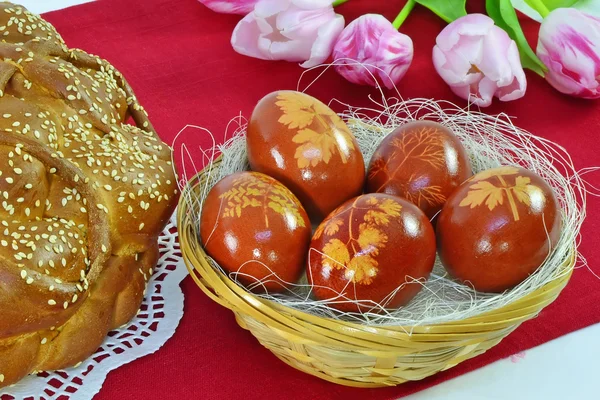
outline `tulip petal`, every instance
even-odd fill
[[[583,98],[600,98],[600,19],[586,14],[577,9],[554,9],[544,20],[541,25],[537,49],[538,56],[548,68],[546,76],[547,81],[560,92]]]
[[[407,36],[397,31],[389,20],[378,14],[366,14],[351,22],[344,30],[338,39],[334,47],[333,56],[336,62],[336,71],[350,81],[359,84],[377,85],[378,81],[391,90],[406,73],[412,61],[413,55],[413,47],[412,40]]]
[[[458,19],[459,23],[452,23],[446,26],[441,32],[436,39],[436,43],[443,51],[449,51],[466,37],[471,36],[478,37],[485,36],[494,25],[493,20],[487,16],[482,14],[469,14]]]
[[[306,61],[303,65],[308,66],[316,65],[326,60],[330,53],[336,38],[343,29],[344,23],[343,17],[336,15],[333,9],[331,0],[259,0],[253,11],[241,20],[233,31],[231,42],[233,47],[238,53],[262,59],[297,61]]]
[[[381,68],[377,72],[382,83],[389,89],[393,89],[396,83],[400,81],[406,73],[412,62],[414,52],[413,49],[413,43],[410,37],[395,31],[384,31],[379,39],[379,45],[376,55],[377,65]]]
[[[311,48],[310,57],[307,61],[301,64],[302,67],[309,68],[321,64],[327,60],[333,48],[335,41],[344,28],[345,22],[343,16],[337,14],[335,18],[323,25],[318,30],[318,36]]]
[[[308,9],[308,10],[320,8],[328,8],[332,5],[333,1],[334,0],[291,0],[291,3],[295,6],[302,9]]]
[[[513,81],[513,75],[511,65],[508,59],[507,55],[510,45],[514,43],[505,31],[500,28],[494,26],[485,37],[483,42],[481,62],[476,65],[480,69],[485,76],[497,82],[498,86],[505,86],[509,84]]]
[[[526,78],[521,63],[516,43],[511,39],[505,31],[495,25],[489,17],[479,14],[470,14],[456,20],[447,26],[438,36],[432,55],[434,65],[438,73],[457,95],[481,107],[489,106],[492,102],[493,97],[498,97],[504,101],[517,99],[523,96],[526,89]]]
[[[319,28],[323,25],[335,18],[335,13],[332,9],[302,10],[292,6],[285,12],[280,13],[277,17],[277,21],[276,25],[281,34],[290,39],[295,39],[308,41],[308,39],[312,42],[317,38]]]
[[[231,41],[232,46],[236,52],[244,55],[261,59],[269,59],[268,55],[261,51],[257,38],[261,36],[261,31],[255,17],[254,13],[250,13],[237,23],[232,34]]]
[[[255,5],[254,12],[257,18],[263,18],[265,19],[269,17],[274,16],[288,9],[289,5],[288,1],[272,0],[261,0]]]
[[[525,73],[521,65],[520,57],[516,43],[512,41],[507,52],[507,57],[513,77],[511,82],[509,84],[500,86],[497,91],[497,97],[502,101],[510,101],[518,99],[525,95],[527,84]]]
[[[272,42],[269,50],[273,60],[283,60],[293,62],[298,62],[303,61],[310,57],[311,51],[311,43],[306,41],[298,40],[290,40],[286,41],[280,41]]]
[[[203,4],[210,9],[216,12],[222,13],[237,14],[245,15],[253,11],[255,4],[260,0],[198,0]]]

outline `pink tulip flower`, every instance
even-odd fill
[[[389,20],[378,14],[368,14],[360,17],[349,24],[340,35],[333,49],[333,57],[336,63],[336,70],[349,81],[358,84],[376,86],[378,81],[384,84],[388,89],[392,89],[406,73],[413,59],[413,43],[410,37],[399,32]]]
[[[548,68],[546,75],[547,81],[560,92],[574,96],[590,99],[600,98],[600,19],[572,8],[560,8],[552,11],[543,21],[540,29],[537,50],[537,55]]]
[[[494,96],[503,101],[508,101],[520,98],[526,93],[526,78],[521,64],[517,46],[504,30],[494,25],[493,19],[481,14],[470,14],[456,20],[443,29],[436,39],[436,44],[433,50],[433,63],[438,73],[457,95],[481,107],[485,107],[490,105]]]
[[[242,19],[234,29],[231,40],[232,46],[238,53],[257,58],[269,60],[284,60],[298,62],[303,61],[301,66],[307,68],[323,63],[329,57],[335,41],[344,27],[344,18],[334,12],[331,0],[260,0],[252,12]]]
[[[223,13],[234,14],[238,14],[245,15],[251,12],[258,0],[198,0],[207,7],[216,12]]]

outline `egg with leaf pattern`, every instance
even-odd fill
[[[219,181],[210,191],[203,204],[200,225],[201,240],[206,252],[234,279],[256,292],[281,292],[298,280],[304,269],[307,248],[311,237],[311,226],[307,214],[298,200],[283,184],[268,176],[255,172],[240,172],[228,176]]]
[[[505,166],[480,172],[461,185],[448,200],[441,213],[437,225],[437,237],[440,259],[451,275],[479,291],[488,292],[502,292],[520,283],[536,271],[556,245],[560,236],[562,219],[559,204],[551,187],[539,176],[531,171],[515,166]]]
[[[335,210],[318,226],[312,239],[308,257],[307,275],[314,297],[341,311],[354,312],[376,312],[405,305],[419,292],[432,271],[436,254],[435,234],[431,223],[422,211],[413,204],[401,198],[384,194],[366,194],[348,201]]]
[[[412,202],[422,209],[429,218],[433,218],[442,208],[447,199],[459,185],[472,175],[469,158],[460,140],[450,129],[436,122],[423,120],[406,123],[394,130],[381,142],[370,161],[366,188],[366,192],[377,192],[400,196]]]
[[[264,173],[277,179],[290,189],[299,199],[313,220],[320,221],[336,207],[345,201],[362,193],[365,176],[365,168],[362,154],[354,137],[342,119],[329,107],[313,97],[303,93],[294,91],[277,91],[267,95],[259,101],[253,112],[247,128],[247,151],[249,163],[252,170]]]

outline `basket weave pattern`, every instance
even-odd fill
[[[239,325],[253,334],[263,346],[269,349],[280,359],[294,368],[329,381],[347,386],[366,387],[394,386],[405,382],[419,380],[452,367],[493,347],[525,321],[535,317],[541,310],[555,300],[570,278],[575,262],[574,256],[560,267],[567,272],[533,292],[499,309],[459,321],[437,325],[410,327],[380,326],[369,326],[316,316],[260,298],[248,292],[212,266],[207,255],[199,242],[199,228],[191,215],[188,204],[182,195],[178,210],[178,221],[182,254],[191,276],[202,290],[213,300],[234,312]],[[188,191],[205,186],[207,175],[203,170],[188,183]],[[218,166],[220,159],[213,161],[213,167]]]

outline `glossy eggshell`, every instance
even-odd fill
[[[223,178],[210,191],[203,204],[200,229],[202,243],[207,253],[228,273],[235,272],[238,281],[247,286],[255,285],[257,291],[277,292],[297,281],[303,272],[306,258],[306,253],[311,237],[311,226],[307,214],[295,196],[283,184],[268,176],[254,172],[239,172]],[[254,284],[266,278],[264,286]]]
[[[252,114],[247,131],[247,152],[251,169],[272,176],[286,185],[299,199],[313,220],[320,221],[335,208],[345,201],[362,193],[365,176],[365,167],[362,154],[354,137],[342,119],[326,105],[311,96],[299,92],[289,91],[278,91],[269,94],[259,101]]]
[[[440,257],[445,267],[451,275],[480,291],[487,292],[500,292],[513,287],[523,281],[541,265],[559,239],[561,227],[561,216],[557,200],[551,188],[542,178],[530,171],[516,167],[501,167],[479,173],[463,184],[450,198],[440,214],[437,226],[437,238]]]
[[[433,228],[424,213],[413,204],[401,198],[384,194],[366,194],[346,202],[326,218],[317,229],[312,239],[307,269],[308,282],[313,285],[312,292],[317,299],[330,301],[329,305],[342,311],[352,312],[381,311],[377,304],[389,309],[407,304],[420,290],[432,271],[436,254],[435,234]],[[401,286],[395,295],[389,295]]]
[[[472,175],[469,158],[461,142],[451,130],[436,122],[422,120],[408,123],[401,126],[388,135],[379,146],[372,157],[368,168],[366,191],[385,193],[402,197],[416,204],[431,219],[439,212],[450,195],[467,179]]]

